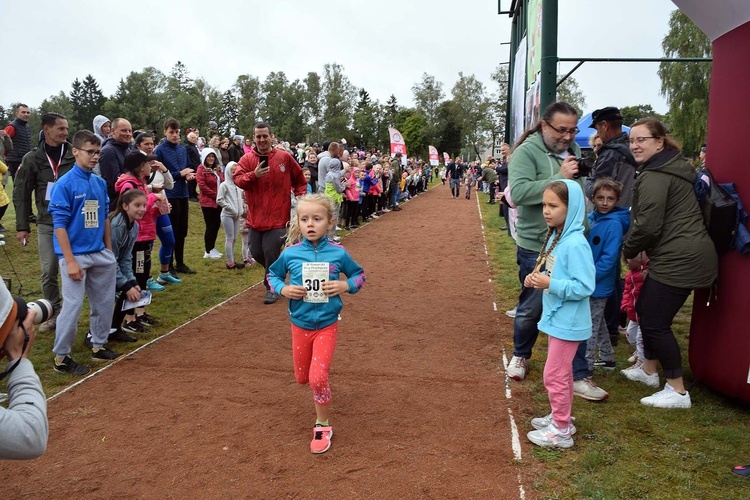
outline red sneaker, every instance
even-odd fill
[[[320,454],[325,452],[331,447],[331,439],[333,435],[333,431],[331,426],[326,426],[316,425],[313,430],[313,438],[310,445],[311,452],[314,454]]]

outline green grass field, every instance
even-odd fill
[[[111,343],[110,347],[119,352],[129,352],[201,314],[215,305],[244,290],[262,279],[263,269],[259,265],[240,270],[230,271],[225,268],[225,260],[203,259],[203,230],[205,226],[199,204],[190,202],[189,234],[185,247],[185,262],[198,273],[194,275],[181,275],[182,284],[167,286],[166,291],[154,292],[152,304],[148,308],[148,312],[160,320],[160,324],[150,327],[151,333],[138,336],[138,343]],[[12,280],[12,293],[30,300],[42,298],[35,226],[32,224],[32,234],[26,247],[22,247],[16,238],[15,227],[15,212],[12,203],[1,222],[8,230],[5,234],[6,245],[0,248],[0,275]],[[80,378],[55,372],[52,368],[54,332],[38,333],[30,358],[39,374],[48,398]],[[98,365],[91,362],[90,350],[81,343],[88,329],[88,305],[84,304],[72,357],[77,361],[97,369]],[[158,274],[158,253],[159,243],[157,238],[152,258],[152,276]],[[223,254],[224,233],[220,229],[216,247]],[[240,241],[235,244],[235,255],[237,260],[241,261]],[[6,191],[12,197],[12,181],[9,181]],[[259,299],[257,306],[263,305]]]
[[[750,413],[747,406],[723,396],[700,384],[693,385],[693,377],[687,365],[687,350],[691,308],[690,300],[677,317],[673,328],[683,350],[687,382],[694,408],[687,410],[664,410],[642,406],[638,400],[656,391],[643,385],[626,380],[618,371],[630,365],[627,361],[633,350],[623,335],[615,351],[618,368],[614,371],[596,370],[595,381],[610,394],[610,399],[601,403],[592,403],[576,397],[573,408],[578,432],[575,437],[576,447],[565,451],[549,451],[534,447],[530,458],[525,459],[544,463],[545,473],[533,485],[534,492],[544,498],[584,498],[588,499],[631,498],[750,498],[750,481],[731,474],[730,467],[750,462],[750,440],[746,438],[750,425]],[[499,228],[506,222],[498,216],[498,205],[486,205],[487,195],[479,195],[500,314],[514,306],[519,289],[514,240]],[[511,387],[525,386],[522,391],[531,395],[535,417],[549,413],[549,405],[542,379],[543,365],[546,354],[546,336],[541,334],[531,362],[530,378]],[[512,353],[512,331],[501,332],[507,352]],[[522,441],[527,443],[525,434],[531,429],[529,421],[518,421]]]

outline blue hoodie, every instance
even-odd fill
[[[609,297],[614,289],[615,279],[619,274],[618,269],[623,238],[630,226],[630,218],[629,209],[624,207],[615,207],[612,211],[606,214],[601,214],[596,211],[591,212],[588,216],[590,230],[587,237],[593,256],[596,268],[596,288],[591,298],[602,298]]]
[[[316,247],[304,238],[302,242],[285,249],[277,260],[270,266],[267,278],[270,284],[272,292],[280,294],[286,284],[284,280],[288,272],[290,276],[289,285],[302,285],[302,264],[308,262],[329,262],[329,280],[338,280],[340,272],[346,276],[349,287],[348,293],[353,294],[358,292],[364,284],[365,276],[362,267],[354,261],[342,246],[329,242],[327,238],[319,240]],[[336,322],[343,305],[341,296],[330,297],[328,303],[312,303],[301,300],[289,300],[288,312],[294,325],[307,330],[315,330],[324,328]]]
[[[106,181],[75,164],[69,172],[58,179],[52,187],[48,211],[52,215],[54,228],[63,228],[67,231],[72,253],[76,255],[95,253],[104,249],[104,234],[106,225],[109,203]],[[57,256],[61,259],[63,255],[56,234],[53,239],[54,249]]]
[[[595,268],[590,248],[584,234],[585,203],[582,188],[577,182],[564,179],[569,191],[568,209],[561,237],[547,259],[547,271],[551,278],[549,288],[543,292],[543,306],[542,317],[538,324],[538,329],[553,337],[568,341],[583,341],[592,336],[592,326],[589,299],[595,288]],[[554,234],[547,243],[548,248],[554,239]]]

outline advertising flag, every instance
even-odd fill
[[[430,164],[431,166],[435,166],[439,164],[439,155],[438,151],[435,147],[430,145],[429,148],[429,156]]]
[[[444,163],[447,164],[450,162],[450,157],[447,152],[445,152],[443,153]]]
[[[403,138],[402,134],[395,128],[389,127],[391,155],[395,155],[397,153],[401,153],[406,158],[407,152],[406,145]]]

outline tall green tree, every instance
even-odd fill
[[[309,72],[303,81],[305,92],[305,106],[307,110],[308,120],[308,133],[307,142],[316,142],[321,143],[323,140],[323,112],[322,85],[320,77],[316,72]]]
[[[233,86],[233,91],[237,98],[238,126],[237,134],[244,135],[252,135],[252,131],[254,124],[258,122],[258,117],[260,102],[260,82],[258,78],[248,74],[244,74],[237,77],[235,84]]]
[[[233,134],[238,130],[239,122],[239,114],[238,101],[232,90],[227,90],[222,94],[221,105],[222,109],[218,120],[217,119],[219,133],[225,136],[229,136]]]
[[[465,76],[459,71],[459,77],[451,92],[458,111],[457,120],[461,127],[461,131],[467,142],[467,155],[481,157],[481,152],[488,144],[490,124],[488,120],[489,100],[483,84],[473,75]]]
[[[306,117],[304,104],[305,96],[304,85],[298,80],[289,83],[284,72],[271,72],[261,86],[260,118],[270,124],[276,137],[292,142],[298,142],[304,140],[306,129]]]
[[[422,80],[414,85],[412,87],[416,109],[425,117],[425,126],[424,133],[429,141],[435,140],[437,133],[437,113],[440,102],[444,99],[443,84],[433,76],[423,72]]]
[[[90,128],[90,125],[80,124],[75,117],[75,111],[68,95],[61,91],[57,94],[53,95],[42,101],[37,111],[38,125],[31,119],[29,121],[29,126],[33,132],[37,133],[41,128],[41,116],[50,112],[58,113],[64,115],[68,121],[69,135],[71,139],[73,134],[77,131],[83,128]],[[32,136],[32,145],[35,140],[35,136]],[[35,109],[31,108],[33,118]]]
[[[386,118],[388,122],[391,126],[395,126],[396,122],[396,118],[399,108],[396,96],[392,93],[389,98],[385,104],[385,110]]]
[[[669,108],[669,117],[671,124],[671,133],[677,137],[688,155],[696,155],[706,138],[707,128],[711,63],[661,62],[658,71],[661,82],[661,92],[666,98]],[[712,57],[712,45],[707,36],[680,10],[674,10],[670,16],[669,29],[662,42],[665,57]]]
[[[570,75],[562,84],[557,87],[557,100],[566,102],[575,108],[578,112],[579,117],[583,115],[583,112],[586,108],[586,104],[585,97],[579,86],[578,82]]]
[[[354,111],[353,118],[354,146],[363,147],[371,147],[375,145],[378,132],[377,127],[377,110],[373,104],[367,91],[363,87],[359,92],[359,99]]]
[[[620,111],[623,118],[623,125],[629,126],[640,118],[653,117],[658,119],[661,121],[666,121],[666,116],[656,113],[650,104],[642,104],[640,105],[620,107]]]
[[[431,141],[426,134],[428,125],[425,116],[420,112],[413,112],[405,120],[400,129],[402,133],[408,149],[409,156],[428,158],[428,147]]]
[[[344,73],[344,67],[336,63],[324,64],[322,91],[324,105],[323,116],[325,137],[332,140],[340,140],[350,134],[356,90]]]
[[[447,152],[452,158],[460,152],[463,142],[461,125],[458,120],[460,110],[455,101],[451,99],[442,102],[438,109],[438,135],[439,139],[435,145],[438,149],[440,154]]]
[[[499,64],[491,75],[492,80],[494,87],[490,95],[488,109],[488,120],[490,128],[490,142],[493,146],[500,143],[505,131],[508,106],[508,99],[509,77],[508,65]]]
[[[106,116],[111,120],[120,117],[128,119],[131,123],[133,130],[155,130],[161,132],[163,128],[163,122],[168,117],[163,106],[166,76],[160,71],[153,67],[147,67],[139,72],[131,72],[125,78],[121,79],[114,95],[102,106],[102,114]]]
[[[73,83],[73,91],[70,98],[73,103],[76,121],[86,127],[93,127],[93,119],[96,115],[101,114],[103,105],[107,100],[94,77],[90,74],[85,77],[83,81],[79,86],[80,92],[77,97],[77,102],[73,102],[74,94],[78,80]]]

